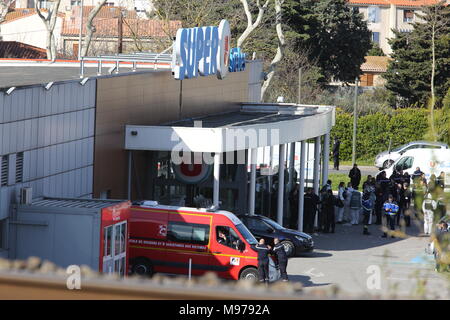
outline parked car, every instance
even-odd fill
[[[414,141],[409,143],[408,143],[395,148],[389,151],[385,151],[378,154],[375,159],[375,166],[381,169],[385,169],[388,168],[406,152],[410,150],[417,149],[449,149],[449,146],[447,144],[439,142],[419,141]]]
[[[434,150],[430,149],[426,150],[416,150],[418,149],[405,152],[398,160],[396,160],[392,166],[379,172],[386,172],[386,177],[388,178],[392,175],[394,170],[399,171],[407,172],[411,177],[418,166],[425,175],[427,181],[433,173],[436,176],[439,176],[442,171],[445,174],[444,179],[445,183],[444,188],[444,192],[450,192],[450,150],[442,149],[443,150],[438,149]]]
[[[288,256],[293,256],[308,252],[312,252],[314,248],[314,243],[311,236],[305,233],[290,229],[285,228],[276,222],[267,217],[260,215],[240,215],[239,218],[255,237],[259,242],[259,239],[264,238],[267,244],[273,246],[274,238],[278,238],[283,245]]]

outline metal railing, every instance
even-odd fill
[[[85,78],[85,64],[92,61],[97,63],[97,75],[102,75],[102,67],[103,63],[114,63],[115,65],[110,71],[110,73],[115,72],[116,74],[119,73],[120,67],[120,63],[123,62],[128,64],[132,63],[132,71],[134,72],[137,70],[138,64],[145,65],[153,65],[153,69],[157,70],[159,66],[163,65],[170,66],[172,62],[172,53],[165,53],[173,47],[171,45],[170,47],[159,53],[140,52],[127,54],[103,55],[92,57],[84,56],[86,57],[80,57],[80,78]]]

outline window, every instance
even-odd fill
[[[406,22],[412,22],[414,19],[414,10],[403,10],[403,21]]]
[[[1,186],[6,186],[8,185],[9,171],[9,156],[7,155],[2,157],[1,168]]]
[[[201,224],[195,224],[180,222],[169,222],[168,226],[167,239],[175,242],[190,243],[202,245],[207,245],[209,242],[209,226]]]
[[[239,241],[242,241],[241,240],[234,230],[232,228],[224,226],[217,226],[216,229],[216,238],[218,243],[229,247],[236,250],[239,250]],[[222,233],[226,238],[227,239],[220,237]]]
[[[51,9],[53,1],[52,3],[52,1],[44,0],[40,0],[39,3],[39,8],[42,9]]]
[[[81,0],[72,0],[71,2],[71,6],[81,6]]]
[[[414,159],[413,157],[407,157],[405,161],[403,166],[403,170],[406,170],[412,167]]]
[[[268,232],[266,231],[270,228],[271,229],[267,224],[260,220],[259,219],[247,218],[247,225],[250,230],[258,231],[263,232]]]
[[[15,181],[16,183],[20,183],[23,182],[23,165],[24,153],[22,152],[16,154],[16,177]]]
[[[376,6],[369,6],[368,9],[368,22],[372,23],[376,23],[380,22],[380,8]]]
[[[110,256],[112,255],[111,244],[112,230],[112,226],[109,226],[104,228],[104,256]]]
[[[372,40],[373,42],[378,44],[379,46],[380,42],[380,33],[378,32],[372,32]]]

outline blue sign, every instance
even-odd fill
[[[223,79],[230,72],[236,72],[245,70],[245,54],[238,48],[230,49],[231,36],[229,24],[226,20],[222,20],[218,27],[214,26],[183,29],[178,29],[174,46],[173,64],[172,69],[175,79],[182,80],[186,78],[194,78],[198,76],[206,76],[216,74],[219,79]]]

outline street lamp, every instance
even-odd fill
[[[354,165],[356,161],[356,143],[357,123],[357,108],[358,88],[358,82],[359,80],[357,76],[355,79],[355,90],[354,103],[353,122],[353,133],[352,152],[352,165]]]
[[[81,60],[81,56],[82,40],[82,36],[83,18],[83,9],[84,3],[83,5],[83,0],[81,0],[80,17],[80,30],[79,35],[78,52],[78,60]]]

